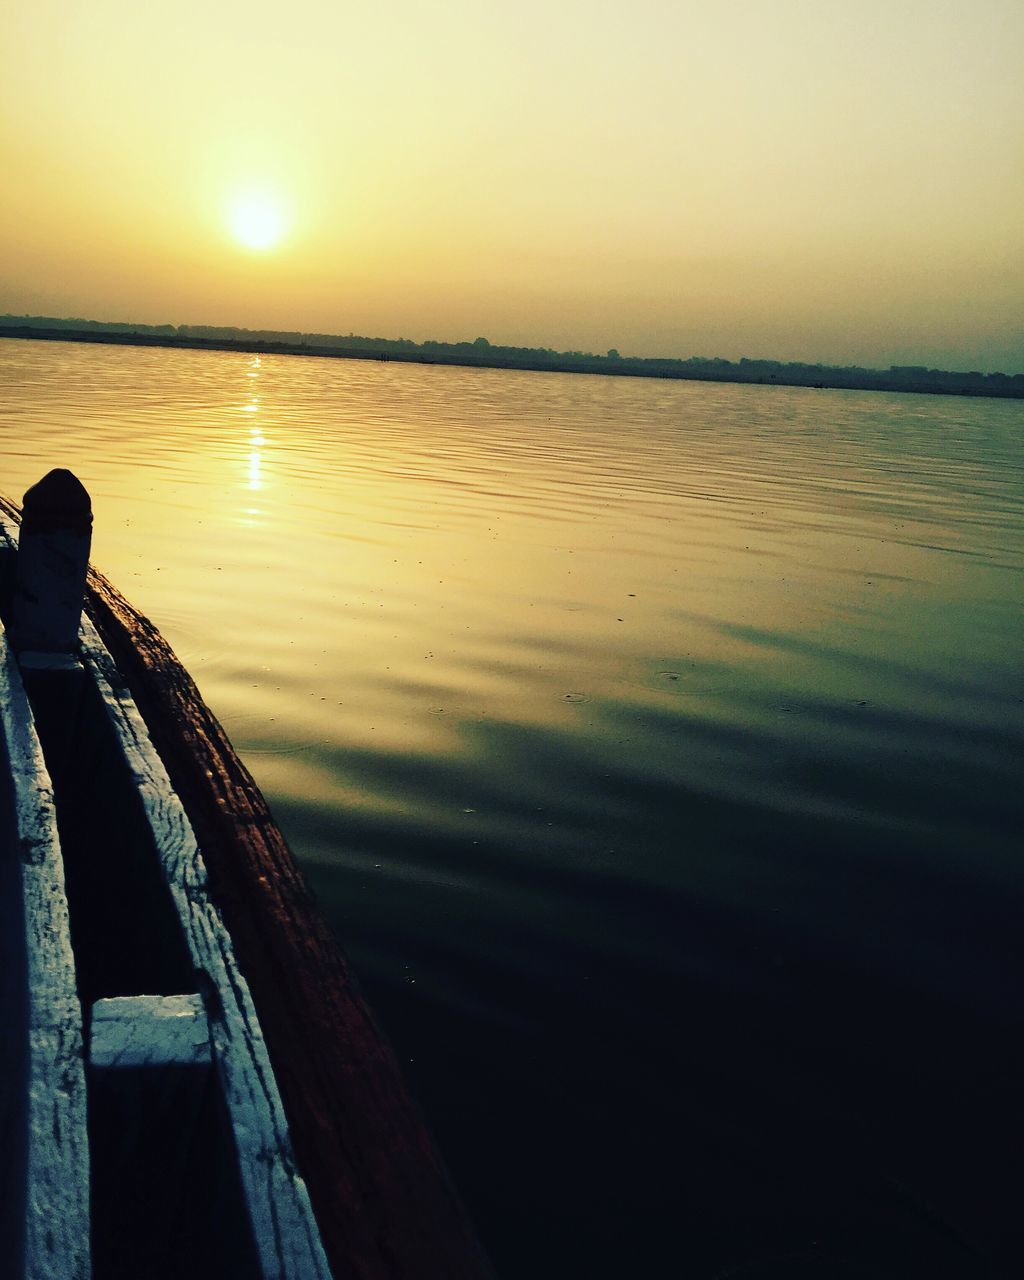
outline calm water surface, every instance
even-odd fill
[[[94,559],[173,642],[267,795],[396,1047],[502,1277],[1012,1276],[1024,1267],[1022,863],[1024,413],[1018,403],[0,340],[0,489],[15,497],[54,464],[73,467],[94,495]]]

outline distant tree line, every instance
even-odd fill
[[[38,331],[39,336],[95,338],[159,345],[234,347],[305,354],[344,355],[424,362],[685,379],[856,389],[911,391],[1024,398],[1024,375],[931,369],[924,366],[891,366],[886,370],[742,358],[736,362],[718,357],[662,358],[622,356],[614,347],[604,355],[574,350],[560,352],[550,348],[494,345],[485,336],[462,342],[445,342],[433,339],[418,343],[410,339],[246,329],[228,326],[184,325],[153,325],[70,318],[0,315],[0,335],[26,336],[26,331]]]

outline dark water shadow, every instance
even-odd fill
[[[474,801],[464,833],[446,819],[434,828],[367,809],[327,816],[274,805],[299,845],[332,853],[306,867],[403,1059],[500,1269],[506,1275],[575,1276],[583,1237],[589,1276],[720,1274],[728,1268],[816,1249],[874,1274],[970,1278],[1007,1275],[1024,1242],[1016,1210],[1024,1129],[1017,1088],[1024,1066],[1017,986],[1019,895],[997,894],[965,857],[928,857],[937,830],[924,824],[849,823],[846,814],[799,813],[648,773],[635,756],[613,770],[606,756],[569,751],[561,732],[492,723],[466,730],[474,742],[461,761],[334,759],[331,767],[371,786]],[[517,776],[514,793],[501,784],[505,769]]]

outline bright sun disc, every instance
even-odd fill
[[[252,250],[266,250],[277,244],[284,232],[284,218],[280,204],[272,197],[262,194],[248,194],[235,201],[231,209],[230,222],[232,233],[239,242]]]

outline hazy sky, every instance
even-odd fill
[[[1024,371],[1024,11],[1022,0],[632,0],[525,0],[503,6],[488,0],[306,0],[302,4],[192,0],[157,5],[135,0],[0,0],[0,311],[462,340],[466,339],[636,354],[749,356]]]

